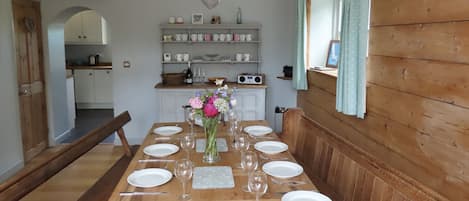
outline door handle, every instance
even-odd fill
[[[32,95],[31,86],[32,85],[26,84],[22,85],[21,85],[19,89],[19,96],[30,96]]]

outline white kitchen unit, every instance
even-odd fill
[[[112,70],[106,69],[79,69],[81,70],[74,69],[75,87],[75,96],[76,104],[78,109],[113,109],[112,81]]]
[[[183,105],[187,105],[189,98],[194,96],[196,92],[205,90],[205,88],[189,88],[191,89],[183,88],[157,88],[157,95],[159,99],[159,111],[158,118],[159,122],[184,122],[184,111],[182,107]],[[265,120],[265,93],[266,89],[262,87],[257,88],[238,88],[236,93],[237,103],[236,109],[239,110],[242,115],[242,120]]]
[[[75,101],[74,84],[74,77],[72,76],[67,76],[66,82],[67,94],[67,100],[68,118],[69,127],[74,129],[75,125],[76,111],[75,105]]]
[[[105,19],[103,18],[94,11],[90,10],[81,12],[73,16],[66,22],[64,30],[65,38],[65,44],[73,44],[77,45],[86,44],[91,44],[98,45],[107,44],[108,40],[107,33],[107,27]]]

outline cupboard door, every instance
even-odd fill
[[[75,86],[75,94],[76,102],[79,103],[91,103],[95,102],[94,81],[94,74],[93,70],[74,70]]]
[[[86,43],[93,44],[103,44],[102,29],[103,24],[101,19],[103,18],[94,11],[84,11],[83,13],[82,11],[83,28],[83,32],[85,36],[84,42]]]
[[[83,27],[82,20],[82,15],[83,14],[79,13],[70,18],[66,23],[64,29],[64,34],[65,42],[66,44],[73,43],[78,43],[82,42],[83,35],[82,28]]]
[[[194,91],[190,90],[175,90],[173,91],[163,91],[159,94],[161,98],[160,99],[160,112],[159,116],[160,122],[181,122],[185,121],[184,116],[184,111],[182,108],[183,105],[187,105],[189,99],[194,95]]]
[[[239,110],[242,115],[242,120],[261,120],[265,119],[265,90],[261,89],[239,89],[237,95],[237,104],[236,109]]]
[[[112,70],[94,70],[94,81],[95,87],[94,85],[95,97],[95,102],[98,103],[112,103],[113,101],[113,95],[112,90],[113,92],[112,81]]]

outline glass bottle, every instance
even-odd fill
[[[242,24],[242,16],[241,9],[242,8],[238,7],[236,15],[236,23],[238,24]]]
[[[186,79],[186,84],[193,84],[193,73],[190,66],[190,62],[188,65],[188,69],[187,69],[186,74],[185,81]]]

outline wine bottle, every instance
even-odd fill
[[[238,24],[242,24],[242,16],[241,9],[239,6],[237,11],[236,18],[236,23]]]
[[[185,81],[186,79],[186,84],[193,84],[193,73],[191,69],[190,64],[186,72],[186,74]]]

